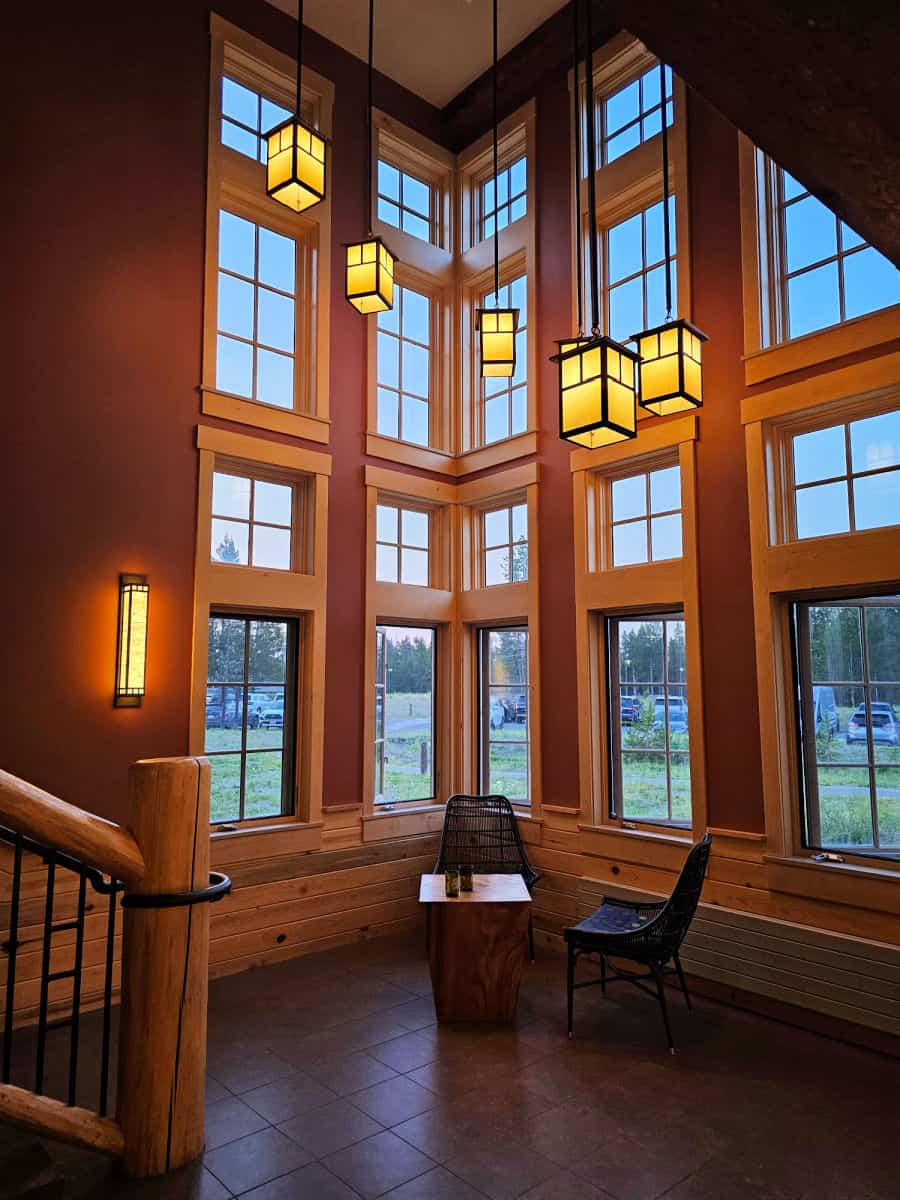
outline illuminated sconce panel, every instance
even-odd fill
[[[476,310],[476,324],[480,337],[481,376],[485,378],[510,377],[514,374],[516,362],[516,335],[519,313],[519,309],[493,308]]]
[[[393,305],[395,257],[380,237],[372,237],[362,242],[347,244],[346,249],[346,269],[345,292],[346,299],[362,314],[375,313],[392,309]]]
[[[559,364],[560,378],[560,437],[577,445],[592,449],[609,445],[637,436],[638,358],[636,354],[608,337],[597,336],[576,338],[558,342],[560,352],[551,359]]]
[[[677,320],[634,335],[641,361],[640,405],[660,417],[702,406],[702,343],[708,340],[708,336],[685,320]]]
[[[116,707],[140,707],[145,690],[146,657],[149,593],[147,578],[143,575],[121,574],[119,584],[118,638],[114,703]]]
[[[295,117],[291,117],[267,133],[267,194],[297,213],[302,212],[325,199],[326,156],[326,139]]]

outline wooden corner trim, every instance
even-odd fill
[[[199,450],[206,450],[241,460],[283,467],[307,474],[330,476],[332,467],[332,456],[328,454],[288,445],[261,437],[235,433],[215,427],[199,424],[196,428],[196,445]]]

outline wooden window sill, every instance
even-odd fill
[[[404,809],[399,808],[362,815],[362,828],[363,842],[377,841],[439,832],[443,826],[445,805],[441,803],[431,803]]]
[[[330,420],[310,414],[284,409],[209,389],[202,388],[201,410],[203,414],[229,420],[256,428],[280,433],[325,444],[330,441]]]
[[[582,832],[615,836],[623,836],[638,840],[680,846],[692,843],[693,837],[691,830],[682,830],[677,833],[664,833],[654,829],[631,828],[619,825],[598,825],[579,823],[578,828]]]
[[[764,855],[763,860],[767,865],[770,890],[885,912],[900,914],[900,864],[885,867],[862,865],[855,863],[816,862],[811,857]]]
[[[900,306],[896,305],[790,340],[748,353],[744,356],[745,382],[749,386],[792,372],[825,363],[852,353],[876,347],[897,339],[900,320]]]
[[[240,825],[226,829],[211,828],[211,866],[216,867],[236,863],[319,849],[321,845],[323,826],[322,821],[308,822],[283,821],[265,825]]]

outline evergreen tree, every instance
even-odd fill
[[[228,563],[240,563],[240,553],[230,533],[226,531],[222,540],[216,548],[216,556],[220,561]]]

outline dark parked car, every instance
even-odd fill
[[[900,745],[900,724],[892,704],[885,702],[872,701],[870,705],[871,713],[871,730],[873,743],[885,743],[895,746]],[[862,703],[852,714],[847,724],[846,741],[848,745],[857,742],[866,742],[868,736],[867,729],[866,706]]]
[[[514,718],[517,723],[524,723],[527,719],[527,696],[522,694],[517,697],[515,708],[515,716]]]
[[[637,697],[631,696],[620,696],[620,718],[622,724],[631,724],[640,720],[642,708],[641,700]]]

